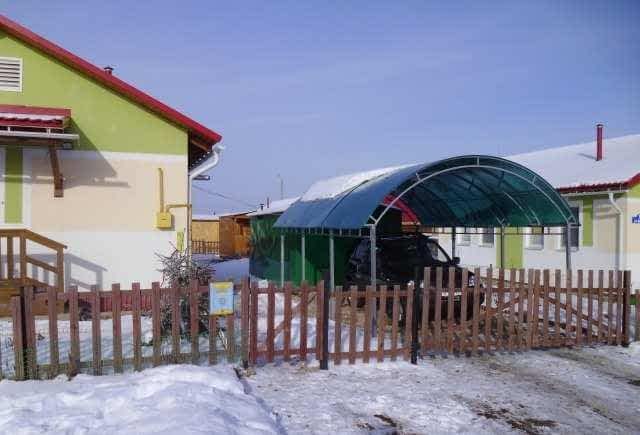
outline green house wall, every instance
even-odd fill
[[[0,31],[0,56],[21,58],[23,62],[23,75],[22,92],[0,91],[0,104],[9,104],[69,108],[72,112],[72,122],[69,130],[81,137],[75,149],[123,152],[153,153],[187,155],[188,149],[188,135],[185,130],[123,97],[111,90],[39,51]]]

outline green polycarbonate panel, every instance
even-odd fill
[[[385,210],[379,206],[388,196],[397,198],[413,211],[422,225],[448,227],[488,227],[559,226],[575,222],[567,203],[543,178],[521,165],[501,158],[486,156],[462,156],[432,163],[409,166],[370,180],[333,198],[310,201],[297,201],[277,220],[275,227],[282,228],[356,230],[376,221]]]

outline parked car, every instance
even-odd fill
[[[417,271],[421,289],[424,285],[422,275],[425,267],[431,267],[431,288],[436,284],[436,267],[443,267],[443,288],[447,288],[449,277],[448,268],[455,267],[455,287],[460,289],[462,281],[462,269],[459,265],[460,257],[451,258],[438,243],[436,240],[422,234],[413,234],[389,237],[382,237],[377,240],[376,275],[378,285],[392,286],[398,284],[403,286],[415,280]],[[356,247],[349,259],[345,279],[345,286],[357,285],[361,290],[371,283],[370,253],[371,245],[369,239],[363,239]],[[441,319],[447,319],[449,292],[443,292],[441,297],[442,303]],[[460,318],[461,304],[461,291],[457,290],[454,296],[454,311],[456,318]],[[471,317],[473,310],[473,293],[469,292],[467,300],[467,317]],[[435,293],[432,292],[430,302],[430,318],[434,319],[435,309]],[[472,288],[475,284],[475,275],[469,271],[467,285]],[[420,298],[417,312],[420,320],[422,311],[422,299]],[[390,315],[392,311],[392,301],[387,301],[387,311]],[[484,302],[482,292],[480,303]],[[401,308],[404,314],[404,300]]]

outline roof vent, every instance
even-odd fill
[[[597,149],[596,150],[596,161],[599,161],[603,159],[603,124],[600,124],[600,123],[596,125],[597,132],[596,145]]]
[[[0,57],[0,90],[20,92],[22,91],[22,59],[18,58]]]
[[[112,75],[114,68],[111,66],[105,66],[103,69],[107,74]]]

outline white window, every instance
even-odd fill
[[[544,227],[532,227],[528,229],[525,240],[526,240],[526,247],[529,249],[544,249]]]
[[[571,205],[570,207],[572,214],[577,218],[578,225],[573,225],[570,227],[571,235],[570,241],[571,243],[571,248],[575,249],[579,249],[580,235],[580,229],[579,225],[581,220],[580,207]],[[563,227],[561,231],[560,244],[560,249],[564,249],[566,244],[566,227]]]
[[[482,232],[480,241],[482,246],[493,246],[494,244],[495,232],[494,228],[485,228],[481,229],[481,233]]]
[[[456,243],[460,245],[470,245],[471,239],[471,233],[465,231],[465,228],[457,228],[456,231]]]
[[[22,59],[18,58],[0,57],[0,91],[7,91],[22,92],[22,78],[23,68]]]

